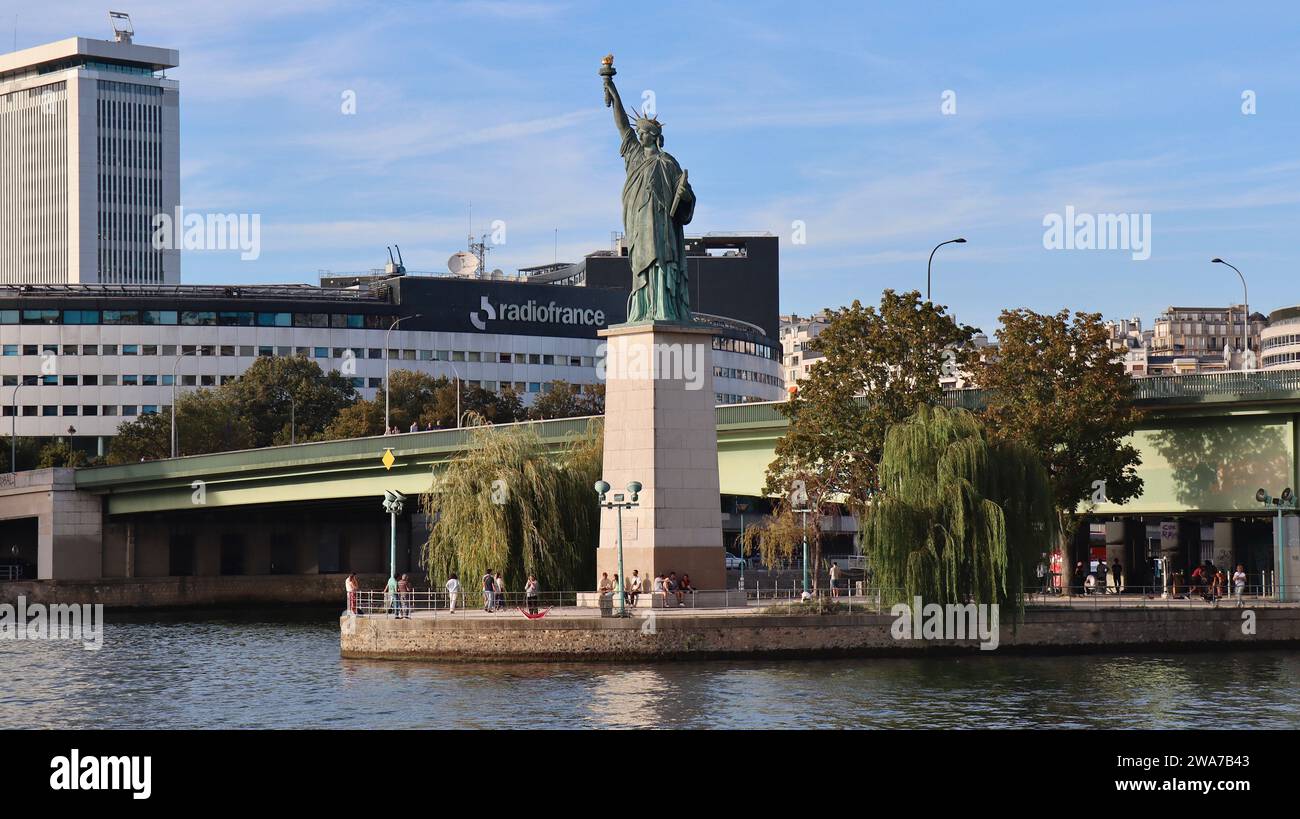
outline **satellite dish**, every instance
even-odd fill
[[[496,267],[491,274],[491,278],[497,280],[504,278],[504,273],[502,269]]]
[[[472,277],[477,272],[479,265],[479,261],[475,255],[465,251],[461,251],[452,255],[447,262],[449,271],[453,275],[463,277]]]

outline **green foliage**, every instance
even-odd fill
[[[218,389],[205,389],[179,395],[175,407],[179,456],[253,448],[258,445],[253,426],[228,399],[227,394]],[[141,416],[131,421],[122,423],[111,443],[106,461],[110,464],[122,464],[169,457],[171,452],[171,414],[167,412]]]
[[[18,470],[24,470],[37,468],[41,447],[39,439],[20,436],[17,440],[17,452]],[[0,439],[0,471],[9,472],[12,443],[10,437],[6,436]]]
[[[878,310],[857,303],[830,314],[830,322],[811,344],[824,355],[802,383],[796,398],[780,406],[790,423],[787,432],[777,443],[775,461],[768,467],[766,489],[769,495],[786,496],[793,480],[805,480],[810,497],[847,502],[856,511],[861,510],[877,487],[877,469],[887,427],[907,417],[920,404],[936,404],[942,396],[940,377],[947,362],[966,356],[965,348],[976,329],[955,323],[942,307],[922,300],[918,291],[899,294],[885,289]]]
[[[291,443],[295,426],[297,440],[302,441],[319,437],[340,412],[357,400],[356,389],[350,381],[336,371],[324,373],[316,362],[304,356],[258,357],[240,377],[221,386],[217,392],[231,405],[234,416],[248,427],[253,446],[260,447]]]
[[[1050,482],[1034,451],[1014,441],[992,441],[973,414],[921,405],[910,418],[889,428],[880,465],[881,491],[874,497],[863,522],[863,541],[876,585],[905,602],[918,595],[927,603],[1010,603],[1018,607],[1027,573],[1054,538],[1055,520]]]
[[[465,451],[449,463],[423,501],[424,510],[434,522],[423,556],[423,566],[434,584],[456,571],[466,589],[475,589],[478,578],[490,569],[501,571],[508,589],[521,592],[529,574],[536,575],[544,592],[591,588],[595,574],[595,551],[598,544],[599,510],[593,486],[600,476],[602,448],[599,422],[595,422],[554,456],[531,425],[519,425],[475,430]]]
[[[598,384],[588,391],[579,391],[579,385],[569,383],[562,380],[557,380],[550,383],[545,391],[536,397],[526,413],[529,420],[540,420],[598,415],[604,414],[604,385]]]
[[[1078,523],[1081,504],[1089,504],[1100,480],[1107,501],[1119,504],[1141,495],[1143,484],[1135,469],[1141,462],[1137,449],[1127,442],[1141,416],[1134,404],[1135,382],[1109,347],[1109,334],[1099,314],[1062,311],[1052,316],[1021,309],[1002,311],[997,352],[974,369],[977,385],[989,391],[984,418],[987,428],[1000,439],[1019,442],[1031,449],[1046,467],[1051,484],[1063,548],[1064,585],[1068,590],[1073,567],[1068,547]]]
[[[418,422],[420,428],[455,428],[457,424],[457,382],[444,376],[435,377],[424,373],[406,370],[392,370],[388,396],[390,424],[402,432],[407,432],[412,422]],[[461,382],[459,386],[461,416],[475,415],[490,423],[506,423],[524,419],[524,413],[520,398],[510,389],[500,394]],[[384,415],[385,397],[382,388],[373,400],[361,400],[345,408],[329,423],[321,437],[331,439],[384,435]]]
[[[64,440],[53,440],[42,447],[38,453],[36,467],[38,469],[70,467],[79,467],[87,465],[89,459],[85,452],[74,448]]]

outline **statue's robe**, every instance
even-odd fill
[[[662,151],[646,154],[632,129],[625,135],[620,151],[625,161],[626,179],[622,197],[625,238],[629,251],[633,281],[633,288],[628,303],[628,322],[659,320],[690,322],[691,318],[687,263],[684,245],[684,227],[693,217],[695,198],[688,182],[683,188],[675,213],[670,212],[684,173],[674,157]]]

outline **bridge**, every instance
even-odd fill
[[[347,570],[378,572],[386,569],[387,525],[379,501],[386,489],[414,496],[433,489],[440,468],[493,428],[455,429],[293,445],[82,469],[43,479],[36,473],[20,473],[18,486],[0,486],[0,537],[16,543],[29,577],[95,578],[327,573]],[[1286,486],[1300,486],[1296,456],[1300,426],[1300,372],[1255,372],[1142,378],[1138,381],[1137,402],[1146,415],[1132,439],[1142,456],[1143,496],[1121,506],[1103,500],[1094,507],[1076,545],[1081,555],[1119,557],[1139,568],[1154,551],[1176,549],[1190,563],[1210,554],[1263,570],[1272,561],[1270,512],[1253,497],[1261,486],[1276,496]],[[728,496],[761,497],[766,468],[787,425],[776,403],[721,406],[716,411],[722,511]],[[526,422],[554,450],[600,421],[599,417]],[[412,502],[399,535],[399,568],[410,567],[428,524]],[[978,410],[985,396],[975,389],[946,392],[943,404]],[[839,546],[851,539],[852,519],[839,520]],[[736,521],[724,513],[723,532],[735,532]],[[55,508],[77,508],[76,514],[55,515]],[[391,466],[381,460],[388,449],[392,452]]]

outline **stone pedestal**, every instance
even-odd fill
[[[689,574],[694,587],[705,591],[725,588],[712,356],[713,329],[673,323],[612,326],[599,334],[606,340],[603,479],[612,484],[611,498],[633,480],[643,483],[638,508],[623,511],[623,562],[626,576],[638,569],[645,593],[649,593],[656,573]],[[618,574],[617,510],[605,509],[602,514],[596,573]]]

